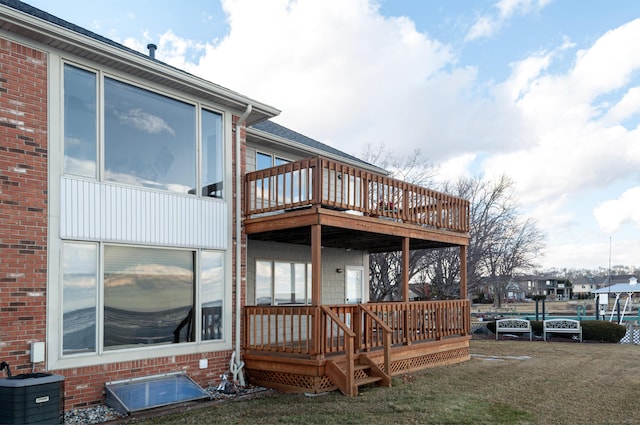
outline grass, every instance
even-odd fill
[[[419,372],[393,377],[393,388],[364,387],[358,397],[348,398],[337,392],[315,397],[301,395],[283,394],[243,401],[219,403],[177,414],[131,421],[146,424],[195,424],[214,423],[237,424],[257,423],[264,424],[551,424],[640,424],[640,415],[637,403],[640,387],[640,347],[631,345],[558,342],[471,340],[472,359],[465,363],[428,369]]]

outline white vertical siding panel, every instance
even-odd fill
[[[88,181],[63,176],[61,186],[61,204],[60,232],[62,238],[86,240],[96,240],[164,246],[198,247],[216,249],[226,249],[228,225],[227,212],[228,204],[218,200],[147,190],[143,188],[127,187]]]

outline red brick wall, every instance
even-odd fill
[[[52,372],[65,376],[65,410],[104,403],[104,397],[105,383],[107,382],[172,372],[184,371],[201,386],[205,388],[220,383],[220,375],[228,371],[232,351],[221,351],[207,353],[140,360],[99,365],[87,367],[61,370]],[[199,360],[204,358],[208,359],[208,368],[199,370]]]
[[[0,38],[0,360],[8,362],[14,373],[31,371],[30,356],[30,341],[45,341],[46,324],[47,240],[47,54]]]
[[[15,374],[31,371],[30,346],[31,341],[46,341],[47,241],[47,54],[4,39],[0,39],[0,361],[7,361]],[[59,370],[47,370],[46,364],[37,364],[36,371],[47,371],[65,376],[65,409],[103,403],[105,382],[170,372],[185,371],[202,386],[217,385],[221,374],[228,371],[232,349],[227,351],[157,358]],[[199,369],[199,359],[208,359],[208,368]]]

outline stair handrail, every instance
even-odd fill
[[[391,362],[390,355],[392,331],[391,327],[387,324],[379,317],[375,314],[364,304],[359,304],[360,309],[375,322],[382,328],[384,341],[383,345],[384,353],[384,372],[387,376],[389,380],[391,376]]]
[[[342,321],[338,315],[337,315],[326,306],[320,306],[323,312],[344,332],[345,338],[346,362],[346,385],[350,394],[348,395],[357,395],[357,387],[355,383],[354,371],[355,367],[354,344],[356,334],[351,330],[347,324]]]

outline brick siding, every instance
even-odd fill
[[[0,360],[8,362],[14,374],[31,372],[30,349],[32,341],[46,341],[47,257],[47,191],[48,185],[47,128],[47,54],[5,39],[0,39],[0,319]],[[65,377],[65,409],[104,403],[104,382],[185,370],[201,386],[218,385],[221,374],[228,371],[232,350],[206,353],[164,357],[58,370],[47,370],[46,363],[37,363],[35,370],[60,374]],[[206,369],[199,369],[199,360],[207,358],[209,363]],[[243,242],[243,272],[246,264],[246,246]]]
[[[9,363],[14,373],[31,372],[30,355],[31,341],[44,341],[46,328],[47,248],[47,54],[4,39],[0,40],[0,253],[0,359]]]

